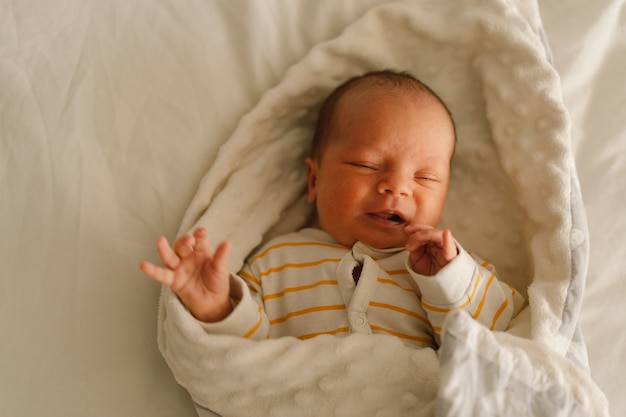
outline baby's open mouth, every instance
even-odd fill
[[[380,212],[376,213],[370,213],[370,216],[376,217],[383,220],[397,224],[403,224],[405,223],[405,219],[400,215],[396,213],[392,212]]]

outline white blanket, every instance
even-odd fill
[[[584,371],[586,354],[576,328],[587,264],[587,233],[570,146],[569,120],[562,103],[558,80],[541,38],[541,25],[535,3],[499,0],[447,1],[415,0],[380,6],[347,28],[339,37],[319,45],[289,70],[278,86],[268,91],[227,141],[203,181],[181,224],[181,234],[199,225],[208,228],[212,240],[230,239],[235,244],[230,267],[236,271],[255,246],[273,235],[304,226],[311,211],[304,198],[304,162],[318,105],[333,87],[348,77],[378,68],[407,69],[435,89],[449,105],[456,119],[459,140],[444,222],[462,243],[499,267],[500,277],[528,295],[529,305],[514,322],[507,334],[491,334],[461,313],[450,315],[441,352],[411,350],[389,336],[320,337],[305,342],[287,338],[256,343],[227,336],[208,336],[168,289],[163,290],[159,318],[159,347],[178,381],[188,390],[197,404],[226,416],[261,415],[481,415],[608,415],[606,399]]]

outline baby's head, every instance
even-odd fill
[[[351,247],[357,240],[377,248],[403,247],[408,237],[403,228],[410,224],[436,226],[441,217],[450,178],[450,165],[456,141],[454,123],[446,106],[433,91],[410,75],[388,71],[380,71],[353,78],[342,84],[330,94],[321,108],[316,129],[311,157],[307,159],[308,193],[309,201],[316,203],[319,226],[340,243]]]

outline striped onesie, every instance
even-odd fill
[[[492,265],[474,258],[460,247],[458,256],[433,277],[416,274],[408,266],[408,252],[402,249],[375,249],[358,242],[351,248],[339,244],[321,229],[308,228],[273,239],[251,257],[239,274],[231,276],[231,298],[235,309],[225,320],[217,323],[202,323],[208,333],[232,334],[254,339],[275,338],[289,336],[306,339],[325,334],[343,336],[352,333],[380,333],[396,336],[408,345],[418,347],[436,347],[440,344],[439,334],[447,312],[451,309],[465,309],[477,320],[491,329],[504,330],[523,304],[523,297],[511,287],[495,278]],[[361,268],[357,284],[353,270]]]

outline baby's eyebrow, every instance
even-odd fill
[[[446,167],[446,168],[450,165],[451,159],[452,158],[448,158],[439,156],[431,156],[429,157],[423,157],[422,160],[425,166]]]

